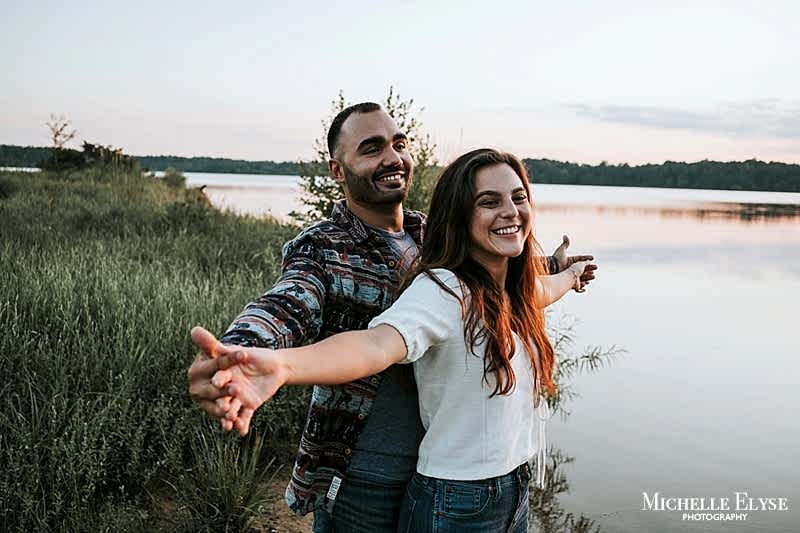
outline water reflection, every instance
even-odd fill
[[[724,202],[710,202],[682,207],[678,206],[641,206],[637,207],[627,206],[538,204],[536,208],[538,212],[565,213],[592,213],[597,215],[634,216],[644,216],[668,219],[692,219],[704,222],[729,221],[738,221],[746,223],[756,222],[763,223],[800,221],[800,204],[733,203]]]
[[[558,496],[569,491],[570,486],[562,467],[573,462],[574,458],[567,455],[557,448],[551,446],[548,450],[548,459],[545,474],[545,489],[540,489],[532,482],[530,488],[529,502],[530,510],[529,531],[545,533],[600,533],[600,528],[595,521],[582,514],[577,515],[567,511],[560,502]]]

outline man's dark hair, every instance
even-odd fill
[[[343,124],[352,113],[367,113],[377,111],[382,108],[379,104],[371,102],[364,102],[349,106],[338,113],[332,122],[328,131],[327,138],[327,145],[331,159],[335,157],[334,153],[338,143],[341,130]]]

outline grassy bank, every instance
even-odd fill
[[[7,531],[56,530],[236,530],[249,515],[245,507],[258,500],[253,481],[286,442],[294,443],[306,409],[305,390],[290,388],[258,415],[256,438],[246,442],[215,430],[188,398],[185,371],[195,354],[187,335],[192,325],[203,324],[213,331],[222,331],[244,304],[273,282],[280,266],[280,245],[298,231],[295,227],[220,212],[208,206],[199,193],[131,173],[115,172],[107,167],[70,175],[0,173],[0,390],[0,529]]]
[[[256,530],[308,531],[308,521],[289,519],[283,503],[269,504],[280,497],[284,482],[268,480],[278,462],[290,462],[307,407],[307,389],[287,388],[257,413],[251,439],[222,434],[189,400],[185,373],[195,353],[187,334],[196,323],[220,333],[245,304],[273,283],[279,272],[281,245],[297,233],[296,227],[221,212],[211,207],[199,191],[185,189],[178,174],[160,180],[107,168],[66,175],[0,172],[0,465],[0,531],[244,531],[255,525]],[[551,448],[547,467],[548,490],[531,492],[532,520],[544,531],[594,531],[592,520],[565,512],[556,499],[570,487],[558,466],[572,459]],[[550,404],[562,411],[575,393],[569,382],[573,375],[604,366],[620,351],[592,349],[578,355],[569,355],[570,325],[557,324],[549,329],[559,363],[555,377],[560,391]],[[289,465],[280,474],[285,481]]]

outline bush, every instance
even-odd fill
[[[168,167],[165,172],[162,179],[169,186],[175,188],[185,188],[186,179],[184,175],[179,171],[172,167]]]

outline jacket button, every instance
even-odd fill
[[[360,420],[364,420],[366,417],[367,416],[363,413],[358,413],[357,418]]]
[[[351,456],[351,449],[349,448],[345,448],[344,451],[345,455],[349,456],[350,454]]]
[[[391,267],[395,267],[396,263],[394,260],[390,260],[388,264]]]

